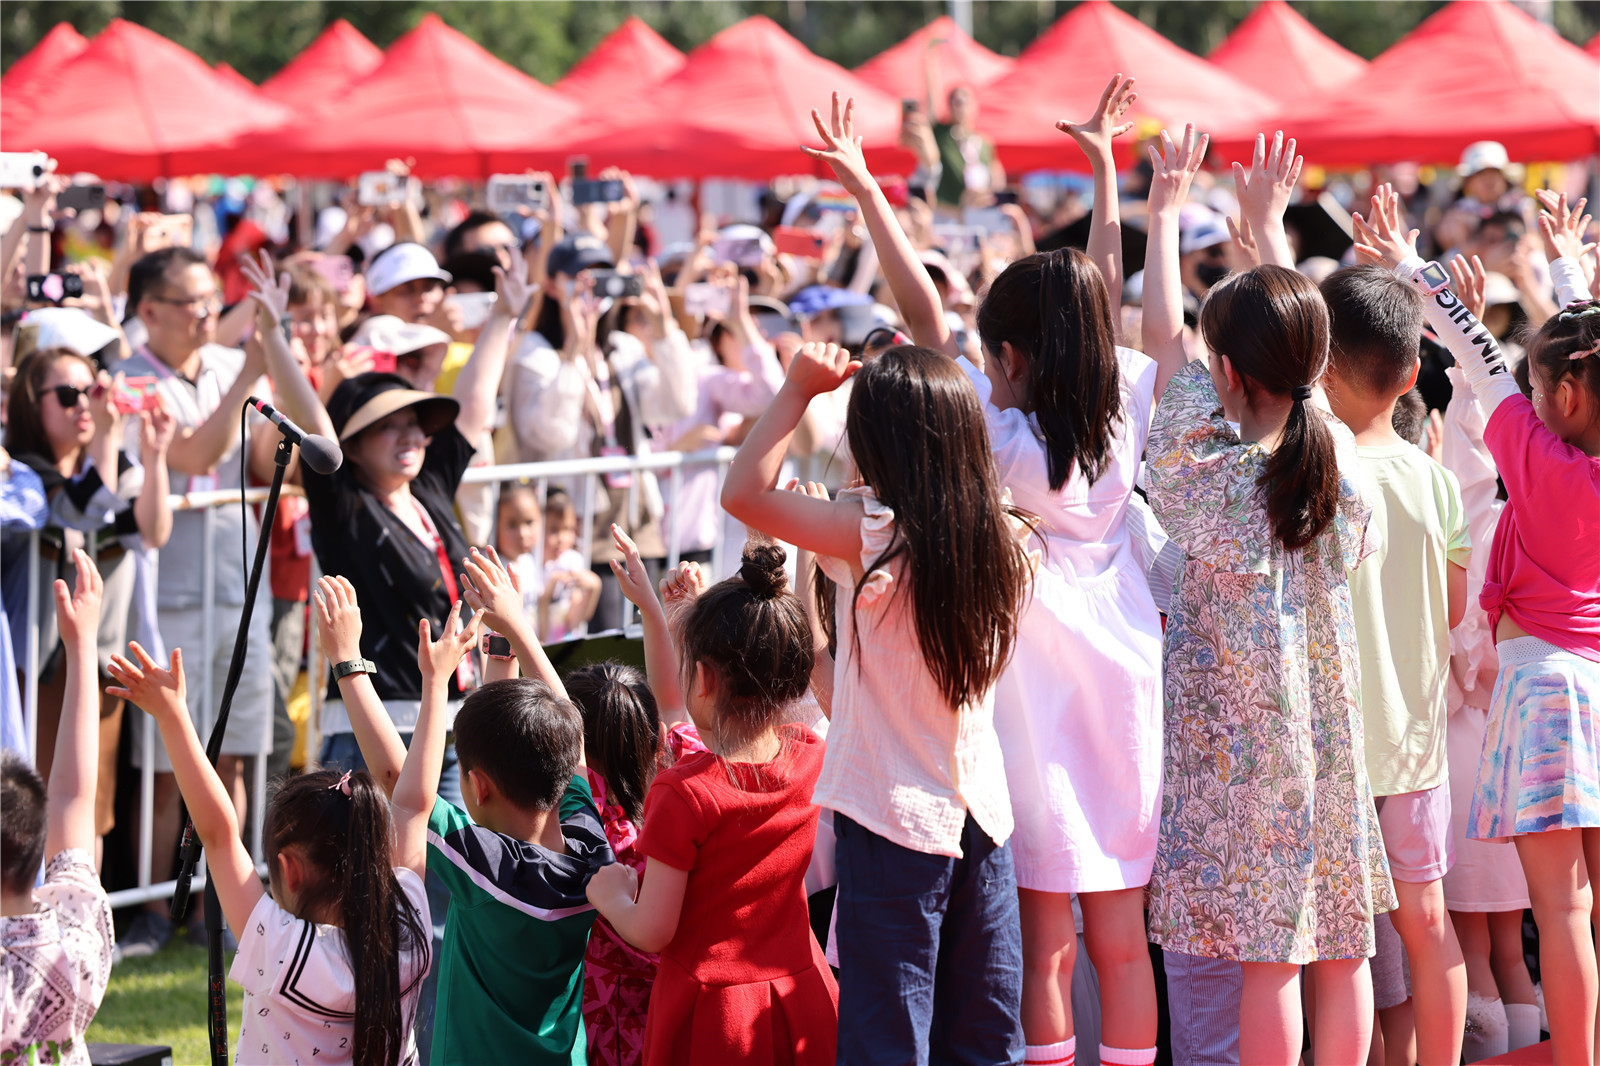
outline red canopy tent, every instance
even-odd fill
[[[1357,166],[1396,161],[1455,162],[1465,145],[1485,138],[1502,142],[1513,159],[1570,159],[1600,151],[1600,66],[1595,59],[1505,0],[1458,0],[1433,15],[1371,63],[1366,75],[1342,92],[1294,106],[1273,117],[1271,125],[1295,136],[1309,161],[1329,166]],[[1232,137],[1239,146],[1252,131],[1249,125],[1231,123]]]
[[[1591,55],[1600,58],[1600,33],[1598,33],[1585,45],[1584,50]]]
[[[259,87],[225,62],[218,62],[213,69],[214,74],[224,81],[243,91],[254,93],[260,93]]]
[[[915,99],[925,106],[931,91],[939,120],[948,118],[948,93],[957,86],[985,87],[1010,72],[1015,63],[1014,59],[996,54],[975,41],[950,16],[942,16],[855,69],[856,76],[888,93],[906,99]],[[932,86],[927,85],[930,62]]]
[[[344,177],[369,169],[381,169],[389,158],[414,159],[412,171],[419,177],[462,176],[485,177],[491,172],[490,155],[566,131],[580,113],[576,104],[495,57],[431,13],[390,47],[379,66],[338,98],[288,124],[239,145],[218,168],[249,172],[287,172],[310,176]]]
[[[1286,106],[1309,101],[1362,75],[1368,62],[1329,39],[1283,0],[1263,0],[1208,57],[1210,62]]]
[[[856,129],[864,138],[871,158],[884,151],[898,156],[899,101],[862,81],[848,71],[813,54],[765,16],[753,16],[721,32],[691,53],[684,68],[657,88],[615,126],[559,145],[560,154],[588,154],[594,167],[613,165],[661,178],[694,177],[735,177],[755,179],[813,171],[816,165],[798,150],[801,143],[820,144],[809,115],[812,107],[826,112],[833,89],[856,98]]]
[[[89,43],[72,25],[60,21],[28,53],[16,60],[0,79],[0,119],[7,121],[26,113],[33,97],[43,88],[47,88],[54,73],[86,49]]]
[[[289,118],[285,109],[222,79],[195,55],[147,29],[117,18],[77,57],[57,70],[50,83],[37,93],[30,114],[5,120],[0,139],[5,150],[42,150],[56,157],[65,171],[84,170],[120,180],[139,181],[205,169],[196,162],[203,149]]]
[[[637,16],[630,16],[572,68],[552,88],[579,104],[589,113],[603,116],[621,108],[631,108],[650,88],[681,70],[686,61],[685,56]]]
[[[1203,131],[1234,120],[1261,121],[1274,109],[1275,103],[1252,87],[1165,39],[1152,29],[1103,0],[1087,0],[1071,10],[1023,52],[1012,72],[983,91],[977,125],[993,140],[1002,163],[1011,171],[1045,168],[1087,170],[1087,162],[1072,140],[1054,128],[1058,119],[1081,120],[1093,110],[1110,77],[1118,71],[1136,78],[1139,98],[1131,113],[1137,119],[1163,125],[1177,133],[1185,122],[1195,122]]]
[[[355,82],[373,71],[382,61],[383,53],[347,21],[339,19],[328,25],[314,41],[261,86],[261,91],[275,100],[302,111],[308,111],[340,95]]]

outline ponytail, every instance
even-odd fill
[[[269,865],[276,867],[278,854],[286,847],[298,848],[315,873],[300,897],[301,919],[328,909],[338,913],[352,972],[354,993],[352,1061],[356,1066],[391,1066],[403,1058],[410,1021],[403,1017],[402,1002],[409,989],[401,986],[400,955],[413,954],[422,958],[412,985],[425,976],[431,931],[424,928],[420,915],[402,891],[392,867],[392,826],[387,799],[364,770],[343,775],[323,770],[287,780],[274,799],[265,828]]]
[[[1288,550],[1304,549],[1335,521],[1339,496],[1339,474],[1334,439],[1324,412],[1311,406],[1312,387],[1325,371],[1329,354],[1329,315],[1319,291],[1306,277],[1291,269],[1268,265],[1228,277],[1212,289],[1201,311],[1200,324],[1205,343],[1220,356],[1226,356],[1251,390],[1292,400],[1281,438],[1257,481],[1274,537]]]
[[[978,313],[978,329],[989,357],[997,357],[1006,341],[1027,359],[1027,404],[1045,444],[1050,488],[1057,492],[1078,467],[1091,485],[1105,472],[1110,462],[1114,427],[1121,421],[1120,375],[1109,298],[1101,272],[1086,255],[1072,248],[1033,255],[1013,262],[991,284]]]

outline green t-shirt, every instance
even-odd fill
[[[437,800],[428,825],[428,870],[438,875],[452,893],[441,953],[431,1062],[436,1066],[480,1066],[487,1063],[584,1065],[586,1054],[581,1011],[584,955],[595,912],[586,897],[586,884],[596,868],[614,861],[588,783],[575,775],[560,803],[559,813],[568,853],[562,855],[473,824],[465,812],[444,800]]]
[[[1357,447],[1358,459],[1373,510],[1371,524],[1382,543],[1350,576],[1350,591],[1360,653],[1362,706],[1367,767],[1375,797],[1431,789],[1446,781],[1446,700],[1450,652],[1448,609],[1448,564],[1467,566],[1471,550],[1469,528],[1456,478],[1414,445],[1402,444]]]
[[[932,127],[941,163],[941,172],[936,191],[938,203],[956,206],[961,204],[963,195],[972,183],[969,179],[969,171],[982,171],[982,188],[988,189],[989,170],[995,157],[992,144],[981,135],[969,134],[966,138],[958,140],[951,125],[937,124]]]

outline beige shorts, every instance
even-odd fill
[[[1409,883],[1424,883],[1441,879],[1455,862],[1455,850],[1452,830],[1450,789],[1447,780],[1434,788],[1375,798],[1379,824],[1393,879]]]

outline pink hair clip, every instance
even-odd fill
[[[337,782],[329,786],[329,791],[338,790],[348,797],[352,794],[350,784],[351,770],[345,770]]]
[[[1569,361],[1576,361],[1595,354],[1600,354],[1600,340],[1593,345],[1586,349],[1573,352],[1569,356]]]

